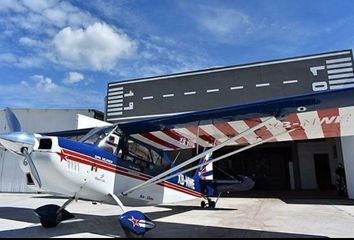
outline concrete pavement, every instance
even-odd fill
[[[194,237],[225,238],[232,237],[236,238],[255,237],[354,237],[354,201],[347,200],[301,199],[282,200],[277,198],[222,198],[218,203],[218,209],[212,210],[199,208],[200,201],[196,200],[154,207],[141,207],[136,209],[144,212],[157,223],[157,227],[146,234],[146,237],[156,238],[163,237],[180,237],[187,238]],[[121,212],[117,206],[102,204],[93,205],[91,202],[83,201],[74,202],[65,209],[74,214],[76,218],[59,224],[56,228],[46,229],[42,228],[37,217],[33,214],[33,209],[48,204],[63,204],[66,199],[54,197],[46,194],[18,194],[0,193],[0,237],[116,237],[126,237],[116,218]]]

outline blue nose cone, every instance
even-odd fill
[[[0,134],[0,144],[8,150],[18,154],[22,155],[21,150],[24,147],[28,148],[32,148],[35,143],[35,138],[33,134],[31,134],[24,132],[10,132],[12,133],[8,133]]]

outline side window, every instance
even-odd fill
[[[168,162],[164,161],[161,155],[157,152],[147,147],[140,144],[140,143],[136,142],[131,139],[124,138],[120,140],[118,147],[117,154],[120,159],[125,160],[131,161],[145,168],[147,167],[151,169],[165,169],[169,167]]]
[[[149,149],[141,145],[130,140],[128,142],[128,150],[130,154],[131,155],[138,158],[143,160],[146,161],[151,162],[151,158],[150,154]]]

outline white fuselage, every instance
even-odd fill
[[[41,181],[41,189],[36,183],[33,187],[38,191],[41,191],[89,200],[97,202],[114,203],[108,194],[115,194],[125,206],[138,206],[151,205],[188,200],[201,196],[200,193],[182,186],[174,183],[166,182],[160,185],[152,185],[137,190],[125,196],[122,195],[123,192],[133,187],[138,185],[152,177],[137,171],[119,166],[100,159],[99,156],[92,157],[72,150],[64,149],[59,146],[57,137],[44,137],[52,139],[52,145],[50,149],[40,149],[38,140],[34,146],[31,155]],[[31,173],[29,166],[22,161],[20,163],[22,169],[26,174]]]

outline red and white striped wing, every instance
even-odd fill
[[[342,108],[336,108],[307,112],[290,114],[285,120],[281,121],[275,118],[270,123],[263,127],[234,142],[233,145],[251,144],[261,139],[265,139],[283,132],[287,129],[296,129],[295,131],[276,137],[271,141],[276,142],[313,139],[336,137],[354,135],[354,107],[344,107]],[[268,118],[260,118],[256,119],[249,119],[211,124],[178,128],[132,135],[132,137],[165,151],[193,148],[198,146],[205,147],[211,147],[223,142],[229,138],[235,136],[267,119]]]

